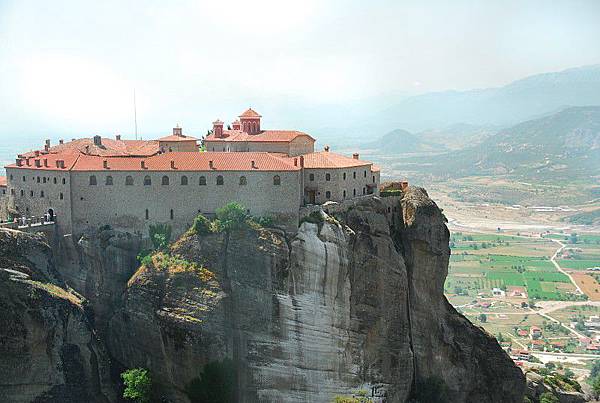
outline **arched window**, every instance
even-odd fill
[[[91,175],[89,178],[89,185],[97,185],[97,179],[95,175]]]
[[[149,218],[149,210],[147,209],[145,209],[145,219],[148,220]]]
[[[55,176],[53,179],[53,183],[56,184],[57,184],[57,179]]]
[[[365,169],[364,174],[365,179],[367,176],[367,172]]]
[[[144,178],[143,185],[146,186],[151,186],[151,177],[148,175],[147,174]]]
[[[66,180],[64,177],[62,180],[62,181],[63,186],[66,182]]]
[[[343,192],[343,197],[345,200],[346,196],[347,193],[345,189]]]
[[[331,179],[331,175],[328,173],[326,173],[326,181],[330,181]]]
[[[32,191],[30,191],[30,197],[33,197],[34,196],[34,192]]]
[[[343,180],[346,180],[346,174],[344,171],[343,176]]]
[[[205,186],[206,184],[206,177],[204,176],[200,176],[199,181],[199,185],[201,186]]]
[[[174,218],[174,211],[172,208],[170,211],[170,219],[173,220]]]
[[[125,184],[126,186],[130,186],[134,185],[134,180],[132,176],[127,176],[125,180]]]
[[[22,176],[22,181],[25,182],[26,180],[26,176]]]
[[[43,198],[44,197],[44,193],[43,189],[40,193],[40,197]]]
[[[60,200],[63,200],[64,198],[63,192],[62,194],[61,192],[59,196]]]
[[[188,177],[186,176],[182,176],[181,179],[181,185],[188,185]]]
[[[281,185],[281,179],[279,175],[275,175],[273,178],[273,185],[277,186]]]
[[[220,176],[217,176],[216,180],[216,184],[219,185],[223,185],[224,183],[224,181],[223,176],[219,175]]]
[[[43,183],[46,183],[47,179],[45,176],[43,179]]]
[[[164,185],[169,185],[169,177],[165,175],[165,176],[162,177],[161,184]]]
[[[356,189],[353,189],[353,196],[356,196]]]
[[[329,200],[331,197],[331,193],[330,191],[326,191],[326,198]]]
[[[353,172],[353,179],[356,179],[356,172]]]
[[[107,176],[106,178],[105,185],[110,186],[114,185],[113,184],[113,177],[111,176]]]
[[[37,183],[40,183],[40,177],[39,176],[35,179],[37,179]]]
[[[247,180],[245,176],[241,176],[239,180],[239,185],[241,185],[242,186],[247,185]]]
[[[315,178],[313,173],[312,172],[309,176],[309,180],[312,181],[314,181],[314,177]]]

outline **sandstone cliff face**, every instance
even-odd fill
[[[50,249],[40,237],[10,230],[0,230],[0,400],[7,402],[106,402],[115,400],[115,396],[108,378],[108,355],[91,328],[81,305],[81,298],[60,288],[63,284],[55,269]]]
[[[125,367],[147,366],[170,400],[187,402],[185,388],[201,373],[204,364],[229,357],[238,369],[239,402],[328,402],[335,394],[346,394],[359,387],[368,389],[392,402],[403,402],[417,395],[434,380],[441,380],[451,402],[521,402],[525,388],[524,377],[492,337],[473,325],[453,309],[442,294],[449,260],[448,233],[443,215],[422,189],[415,188],[407,192],[401,202],[366,198],[350,208],[324,207],[332,214],[323,216],[322,222],[304,222],[292,237],[275,230],[241,230],[223,234],[185,236],[174,245],[171,252],[214,273],[214,278],[207,278],[196,268],[154,263],[140,269],[130,280],[121,307],[110,320],[107,340],[112,357]]]

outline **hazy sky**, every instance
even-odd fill
[[[0,140],[12,133],[40,133],[132,133],[132,91],[136,87],[141,130],[153,133],[180,123],[193,131],[205,130],[216,117],[229,121],[250,104],[262,112],[272,111],[271,128],[298,121],[292,112],[297,104],[300,115],[306,105],[337,104],[384,95],[388,96],[451,89],[466,89],[500,85],[533,74],[600,62],[600,1],[530,1],[524,0],[480,1],[373,1],[280,0],[226,1],[52,1],[0,0]]]

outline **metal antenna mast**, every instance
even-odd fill
[[[137,116],[136,99],[136,94],[135,87],[133,93],[134,111],[134,116],[135,134],[135,138],[137,141],[138,137]]]

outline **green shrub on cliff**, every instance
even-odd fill
[[[246,222],[249,217],[246,211],[245,207],[240,204],[235,202],[232,202],[216,210],[216,220],[219,224],[219,228],[226,231],[230,231],[242,227]]]
[[[149,227],[149,234],[150,238],[155,250],[163,250],[167,248],[171,239],[172,230],[170,225],[166,224],[159,224],[151,224]]]
[[[194,220],[191,230],[195,233],[199,235],[204,235],[208,234],[212,232],[212,226],[210,220],[200,213]]]
[[[139,403],[146,403],[150,401],[151,397],[152,382],[148,369],[138,368],[127,370],[121,374],[125,388],[122,396],[127,399],[133,400]]]
[[[553,393],[549,392],[548,392],[541,394],[539,402],[542,403],[559,403],[559,400]]]

